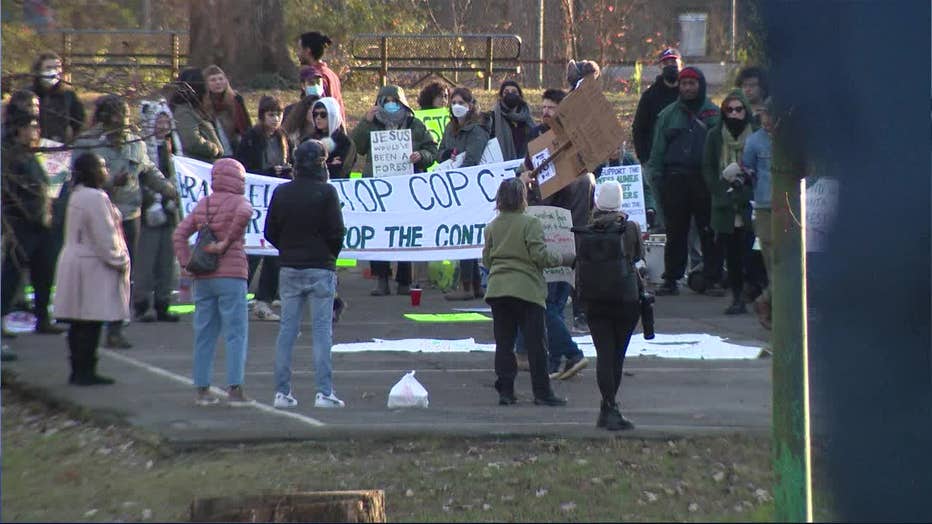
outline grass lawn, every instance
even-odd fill
[[[125,427],[99,426],[4,389],[2,420],[3,519],[9,521],[185,521],[193,498],[341,489],[385,489],[388,516],[391,521],[766,521],[772,518],[769,439],[740,436],[659,441],[614,438],[579,440],[548,438],[465,438],[375,439],[240,446],[171,453],[154,449]]]

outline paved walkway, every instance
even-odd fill
[[[64,337],[21,335],[9,344],[19,353],[19,361],[5,364],[5,372],[12,372],[16,381],[50,399],[73,404],[97,415],[115,416],[173,446],[184,447],[223,442],[253,442],[393,435],[490,435],[531,434],[589,437],[609,434],[594,427],[600,401],[595,381],[595,361],[575,379],[555,382],[554,391],[570,399],[566,408],[537,407],[531,401],[529,376],[523,372],[517,380],[518,406],[499,407],[494,389],[493,354],[486,352],[456,353],[388,352],[334,353],[334,388],[348,406],[341,410],[315,409],[309,335],[299,338],[295,354],[295,395],[301,403],[296,410],[282,411],[270,407],[274,391],[273,365],[277,323],[251,322],[246,392],[258,402],[251,407],[195,407],[190,379],[192,342],[190,317],[177,324],[132,324],[125,331],[136,347],[123,351],[101,350],[100,370],[119,381],[115,386],[83,388],[67,385],[67,351]],[[766,359],[742,360],[683,360],[641,357],[628,359],[621,394],[623,410],[638,425],[633,437],[769,431],[771,407],[770,361]],[[483,344],[492,342],[491,323],[427,324],[404,319],[405,312],[447,313],[454,307],[482,307],[482,301],[452,303],[444,300],[439,291],[425,290],[421,308],[412,308],[408,297],[369,297],[372,281],[364,280],[357,269],[341,273],[341,291],[351,305],[334,331],[335,342],[359,342],[374,339],[432,338],[455,339],[472,337]],[[751,315],[730,318],[722,314],[728,300],[697,296],[686,290],[680,297],[659,298],[656,307],[658,333],[707,333],[729,338],[730,342],[761,347],[768,336]],[[430,393],[429,409],[389,410],[386,405],[389,388],[411,368]],[[215,385],[223,386],[224,368],[222,348],[215,361]]]

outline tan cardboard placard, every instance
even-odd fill
[[[528,149],[535,167],[553,151],[560,151],[554,158],[552,165],[554,172],[549,176],[539,177],[541,196],[547,198],[570,183],[581,173],[593,171],[618,150],[623,138],[623,130],[610,103],[604,96],[597,80],[588,77],[559,104],[553,119],[552,129],[529,144]]]

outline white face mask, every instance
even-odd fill
[[[451,104],[451,111],[454,117],[458,118],[462,118],[466,116],[469,110],[468,106],[463,105],[459,104]]]
[[[60,73],[58,69],[53,68],[49,69],[45,69],[40,72],[40,81],[44,86],[49,87],[56,85],[60,79]]]

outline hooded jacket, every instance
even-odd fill
[[[186,267],[192,254],[188,239],[203,225],[207,224],[219,241],[229,240],[230,244],[225,252],[220,256],[217,270],[210,274],[194,275],[194,279],[221,278],[247,279],[248,267],[245,249],[245,232],[254,211],[245,196],[245,171],[242,165],[234,159],[225,158],[217,161],[211,170],[211,194],[199,200],[195,207],[178,226],[172,236],[175,254],[181,267]]]
[[[41,137],[64,143],[69,142],[80,134],[85,122],[85,108],[74,90],[60,81],[50,89],[43,86],[38,79],[34,83],[33,89],[40,100],[40,113],[39,117]]]
[[[183,151],[185,156],[208,162],[212,162],[223,155],[223,147],[212,124],[207,120],[202,112],[188,104],[176,104],[174,108],[174,115]]]
[[[700,176],[705,142],[709,130],[720,122],[720,110],[706,97],[706,81],[700,69],[687,67],[683,71],[691,69],[699,74],[699,91],[696,104],[689,104],[680,98],[674,103],[662,110],[658,116],[655,128],[648,168],[651,185],[655,187],[662,178],[672,173],[686,173]],[[690,105],[699,109],[690,109]]]
[[[653,133],[659,113],[670,104],[676,101],[679,95],[678,85],[668,86],[665,82],[662,75],[658,75],[652,85],[642,94],[636,110],[632,127],[632,135],[636,154],[641,164],[647,164],[650,158]]]
[[[154,163],[169,184],[177,189],[177,178],[172,159],[172,155],[176,154],[181,155],[180,141],[176,132],[173,116],[169,107],[165,101],[162,100],[154,104],[144,106],[142,127],[146,142],[147,154],[151,162]],[[180,196],[176,195],[176,197],[166,202],[166,197],[162,196],[162,202],[168,218],[167,226],[175,226],[181,219],[180,206],[181,208]],[[160,139],[155,136],[155,127],[157,118],[163,114],[168,116],[171,122],[172,130],[168,138]],[[142,211],[148,209],[154,202],[155,192],[144,186],[142,186]],[[147,225],[144,217],[142,225]]]
[[[315,106],[321,105],[326,109],[328,116],[328,130],[326,134],[315,130],[309,137],[319,140],[330,138],[333,142],[334,149],[329,153],[327,164],[329,175],[331,179],[347,178],[356,160],[356,147],[346,133],[343,119],[340,112],[341,108],[334,97],[324,97],[315,102],[312,106],[312,111]]]
[[[746,184],[739,188],[731,189],[731,185],[721,177],[721,164],[723,141],[724,118],[709,131],[705,144],[705,149],[703,159],[703,175],[711,197],[711,214],[710,227],[717,233],[729,234],[734,231],[735,215],[740,215],[747,226],[751,225],[751,210],[750,201],[753,197],[753,189],[751,184]],[[722,103],[723,109],[728,100],[739,99],[746,108],[747,129],[746,138],[758,128],[757,121],[750,112],[751,107],[741,90],[733,90],[727,95]],[[737,158],[742,159],[740,153]]]
[[[382,107],[388,97],[394,97],[402,106],[401,111],[407,111],[407,117],[399,129],[412,129],[412,152],[420,152],[422,158],[414,166],[414,172],[426,172],[427,167],[434,163],[438,154],[437,145],[434,141],[432,136],[421,121],[415,117],[413,111],[408,104],[403,91],[399,86],[389,85],[381,88],[378,93],[376,104]],[[384,130],[388,127],[376,116],[371,123],[366,119],[361,120],[357,125],[352,134],[352,138],[358,153],[367,156],[363,175],[371,177],[373,171],[371,153],[371,132]]]
[[[103,127],[98,124],[84,132],[74,143],[75,147],[98,154],[104,159],[112,178],[125,172],[128,176],[126,184],[119,186],[113,186],[111,177],[106,188],[112,202],[120,211],[124,220],[131,220],[140,217],[142,205],[142,186],[153,192],[162,194],[165,199],[173,199],[177,197],[176,186],[168,182],[153,162],[149,159],[145,143],[134,134],[124,133],[122,138],[114,140],[106,137]]]

